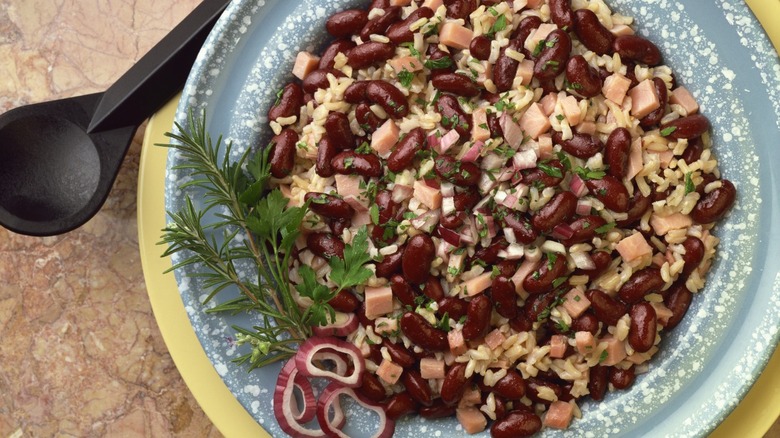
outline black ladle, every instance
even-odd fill
[[[131,141],[139,125],[180,90],[209,32],[230,0],[205,0],[114,84],[104,92],[19,107],[0,115],[0,225],[18,233],[37,236],[62,234],[80,226],[96,214],[106,200]]]

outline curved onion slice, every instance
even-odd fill
[[[325,326],[317,326],[313,327],[314,334],[321,337],[334,336],[347,336],[357,329],[359,321],[357,317],[354,313],[335,312],[335,321]]]
[[[305,423],[313,419],[316,412],[316,404],[311,386],[308,380],[301,376],[294,360],[288,360],[280,372],[274,393],[273,406],[275,416],[282,430],[291,436],[302,437],[324,437],[325,433],[321,430],[310,429],[303,427],[301,423]],[[300,409],[294,395],[294,390],[296,386],[300,387],[303,395],[304,408]],[[335,413],[334,424],[339,421],[338,412]]]
[[[388,438],[392,437],[395,427],[395,422],[386,415],[384,408],[380,405],[369,400],[352,389],[333,382],[328,385],[320,395],[317,404],[317,417],[323,431],[330,437],[335,437],[350,438],[345,433],[340,430],[343,425],[339,425],[337,419],[345,417],[339,399],[342,394],[352,398],[363,407],[377,413],[379,417],[378,431],[371,438]],[[328,417],[332,406],[334,413],[333,421]]]
[[[298,373],[295,374],[293,386],[302,394],[304,406],[302,411],[296,403],[291,404],[294,406],[293,413],[295,414],[293,418],[300,423],[306,423],[314,419],[316,415],[316,400],[309,380]],[[298,414],[294,413],[298,410]]]
[[[362,376],[365,369],[365,363],[359,349],[352,344],[337,338],[329,337],[314,337],[306,340],[300,347],[298,352],[295,357],[295,362],[298,369],[301,374],[308,377],[324,377],[339,382],[345,386],[350,387],[357,387],[361,385],[362,381]],[[327,349],[347,355],[352,359],[353,367],[352,373],[348,375],[344,374],[340,374],[318,368],[312,362],[315,358],[314,356],[323,349]]]
[[[312,356],[312,361],[331,361],[335,365],[336,371],[335,369],[336,374],[341,375],[345,375],[348,369],[348,366],[347,362],[342,355],[332,351],[319,351]]]

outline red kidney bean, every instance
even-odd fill
[[[651,293],[659,292],[665,283],[661,276],[659,269],[652,267],[648,267],[633,273],[627,282],[622,286],[618,292],[620,299],[624,302],[630,304],[639,302],[644,299],[644,296]]]
[[[387,30],[386,35],[393,44],[401,44],[407,42],[412,42],[414,38],[413,33],[410,29],[410,25],[422,18],[433,18],[434,12],[431,8],[423,6],[414,11],[405,19],[399,22],[392,24]]]
[[[498,116],[494,113],[489,113],[491,114],[487,114],[487,122],[491,137],[492,138],[503,137],[503,131],[500,125],[500,121]]]
[[[504,237],[500,237],[493,240],[493,242],[486,248],[483,247],[476,250],[474,254],[470,259],[468,263],[470,265],[480,259],[483,265],[492,265],[498,262],[498,253],[507,247],[508,243]]]
[[[515,410],[508,413],[503,419],[495,421],[490,428],[490,434],[492,438],[510,438],[529,437],[540,431],[542,427],[542,423],[540,417],[533,412],[522,410]]]
[[[401,13],[401,8],[398,6],[391,6],[383,8],[384,14],[368,21],[359,32],[362,41],[369,41],[370,35],[375,34],[381,35],[385,34],[389,27],[400,19]]]
[[[494,393],[509,400],[520,400],[526,394],[526,386],[525,381],[519,373],[513,369],[509,369],[504,377],[497,381],[492,388]]]
[[[446,216],[442,216],[439,223],[444,227],[449,229],[454,230],[460,227],[464,223],[464,218],[462,213],[451,214]]]
[[[413,312],[407,312],[401,317],[400,324],[402,332],[414,343],[425,350],[434,351],[445,351],[449,349],[449,345],[446,332],[434,327],[422,316]]]
[[[616,222],[619,227],[624,228],[628,228],[638,222],[645,213],[651,206],[652,200],[648,197],[644,196],[639,190],[635,188],[634,193],[629,202],[629,207],[627,211],[627,218]]]
[[[665,82],[656,76],[653,80],[654,89],[660,103],[660,106],[647,115],[640,119],[640,126],[647,128],[654,126],[660,123],[666,112],[666,105],[668,97],[668,91]]]
[[[639,83],[635,73],[636,63],[630,60],[627,60],[623,63],[626,67],[626,76],[630,81],[630,88],[635,87]]]
[[[418,405],[408,392],[403,392],[392,395],[385,407],[385,413],[389,419],[396,420],[405,415],[411,414],[417,412]]]
[[[553,289],[553,283],[556,279],[565,275],[567,270],[567,266],[566,257],[562,255],[556,255],[553,260],[549,258],[543,258],[539,261],[535,270],[523,280],[523,289],[530,294],[538,294],[547,292]]]
[[[413,354],[401,344],[397,344],[383,337],[382,344],[385,347],[393,362],[405,368],[412,367],[417,361]]]
[[[438,45],[432,44],[428,46],[427,52],[428,58],[436,68],[430,68],[431,76],[443,73],[455,71],[455,64],[450,54],[438,48]],[[442,61],[445,57],[449,61]]]
[[[662,57],[660,51],[656,45],[650,41],[638,35],[624,35],[615,37],[612,46],[613,50],[621,56],[621,59],[633,60],[651,66],[655,66],[661,63]]]
[[[693,295],[687,288],[684,282],[677,282],[668,290],[672,292],[665,298],[664,303],[671,311],[672,315],[668,320],[664,328],[668,330],[677,326],[687,312],[692,300]]]
[[[338,12],[330,16],[326,22],[326,29],[328,33],[335,37],[345,37],[355,34],[361,30],[367,22],[368,20],[366,11],[358,9],[351,9]]]
[[[577,55],[570,58],[566,65],[566,79],[569,84],[569,89],[573,90],[582,96],[587,98],[596,96],[601,93],[602,81],[597,70],[591,67],[585,59],[581,55]]]
[[[449,129],[454,129],[463,137],[470,136],[470,132],[472,127],[472,121],[471,116],[462,110],[457,100],[453,95],[445,94],[440,96],[435,106],[442,117],[441,123],[444,128]]]
[[[560,132],[555,131],[552,136],[555,143],[560,144],[563,150],[578,158],[586,159],[591,157],[603,149],[603,143],[597,138],[589,134],[581,133],[573,133],[573,138],[564,141]]]
[[[320,57],[318,68],[321,69],[329,69],[334,67],[335,63],[335,58],[339,53],[343,53],[346,56],[347,51],[357,45],[349,39],[337,39],[327,47]]]
[[[565,222],[574,214],[577,202],[577,197],[569,191],[565,191],[557,194],[546,204],[536,212],[532,219],[532,225],[538,230],[542,232],[550,232],[555,226]]]
[[[354,148],[355,144],[354,136],[351,130],[348,118],[346,114],[339,112],[330,112],[327,117],[325,123],[325,128],[329,138],[337,148],[342,150]]]
[[[390,0],[372,0],[368,8],[366,9],[369,11],[372,9],[385,9],[390,6]]]
[[[376,376],[368,371],[363,371],[361,386],[357,390],[357,391],[371,400],[378,403],[384,401],[386,397],[386,393],[384,388]]]
[[[426,379],[423,379],[418,371],[405,367],[404,371],[401,378],[407,392],[420,404],[424,406],[431,406],[433,403],[433,398],[430,387]]]
[[[409,110],[406,99],[402,92],[396,87],[390,83],[383,80],[374,80],[369,83],[366,88],[366,95],[368,99],[381,106],[388,114],[392,118],[401,118],[407,115]]]
[[[476,84],[472,80],[472,79],[463,74],[457,73],[441,73],[433,76],[432,83],[435,88],[441,91],[455,94],[460,96],[473,97],[480,95],[480,90]]]
[[[455,406],[449,406],[444,403],[441,399],[435,399],[431,406],[424,406],[419,409],[419,413],[421,417],[429,419],[441,418],[445,418],[450,417],[455,415]]]
[[[591,303],[595,316],[602,322],[607,325],[616,325],[618,320],[627,313],[628,309],[624,304],[611,297],[601,290],[595,289],[587,291],[587,296]]]
[[[392,192],[383,189],[378,192],[375,198],[375,202],[378,208],[378,220],[379,224],[384,224],[391,220],[391,219],[400,220],[403,210],[401,206],[392,199]]]
[[[466,190],[466,191],[454,194],[453,201],[455,206],[455,210],[460,212],[472,209],[481,199],[481,197],[477,191],[473,190]]]
[[[444,4],[447,10],[446,17],[454,19],[462,19],[467,20],[469,15],[476,9],[476,3],[472,0],[444,0]]]
[[[629,205],[629,195],[627,190],[620,180],[610,175],[606,175],[600,179],[590,179],[585,181],[585,183],[591,193],[609,209],[619,213],[628,211]]]
[[[419,127],[412,130],[401,140],[397,144],[387,160],[387,167],[393,172],[398,173],[412,165],[414,159],[417,152],[423,149],[425,145],[425,131]]]
[[[363,69],[377,63],[383,62],[393,57],[395,52],[394,45],[387,43],[383,43],[371,41],[367,41],[348,50],[346,54],[347,58],[347,63],[354,69]]]
[[[403,276],[397,274],[390,277],[392,294],[396,298],[404,305],[413,307],[416,306],[415,299],[419,294],[404,278]]]
[[[360,154],[353,151],[345,151],[338,154],[332,159],[331,164],[337,173],[346,175],[357,174],[366,177],[378,177],[382,176],[383,171],[381,162],[377,156],[372,154]]]
[[[462,332],[465,340],[472,340],[484,337],[490,327],[490,319],[493,305],[489,297],[483,294],[474,297],[469,303],[467,311],[467,319],[464,324]]]
[[[366,101],[368,99],[366,95],[366,89],[368,85],[371,81],[367,80],[362,80],[360,81],[356,81],[351,84],[345,89],[344,94],[344,100],[349,103],[356,104]]]
[[[430,267],[435,257],[435,247],[431,237],[423,233],[412,237],[407,243],[402,260],[402,270],[404,275],[407,280],[413,283],[418,284],[424,283],[430,277]]]
[[[635,379],[635,370],[633,365],[628,368],[624,370],[616,367],[609,367],[609,380],[613,387],[617,389],[625,389],[631,386]]]
[[[514,284],[507,276],[498,276],[492,280],[490,292],[498,314],[506,318],[510,319],[514,318],[517,314],[518,309],[517,304],[517,296]]]
[[[572,29],[574,22],[574,18],[570,0],[550,0],[549,3],[551,20],[559,27],[564,30],[568,30]]]
[[[365,103],[359,103],[355,109],[355,117],[361,128],[368,133],[372,133],[385,122],[381,119],[371,110],[369,105]]]
[[[546,387],[550,389],[555,393],[557,398],[561,398],[563,392],[561,386],[555,383],[536,377],[532,377],[526,380],[526,395],[533,401],[544,404],[549,406],[552,402],[543,398],[539,397],[538,392],[542,387]]]
[[[376,245],[383,246],[389,245],[395,241],[397,237],[397,235],[395,227],[387,226],[380,224],[372,227],[371,232],[371,237],[373,241]]]
[[[318,145],[317,155],[315,163],[315,170],[318,175],[324,177],[329,177],[334,175],[335,171],[331,163],[334,157],[336,156],[338,152],[336,148],[330,140],[328,136],[324,135],[321,139]]]
[[[436,314],[441,317],[446,313],[451,320],[457,321],[467,315],[468,306],[468,302],[458,297],[442,297],[437,303],[439,307]]]
[[[704,191],[707,185],[718,180],[718,178],[714,174],[706,173],[701,175],[702,177],[702,181],[696,185],[696,192],[700,194],[700,199],[706,195]]]
[[[401,264],[404,248],[402,247],[396,252],[392,254],[384,256],[382,260],[376,264],[376,276],[379,278],[390,278],[394,274],[401,271]]]
[[[584,313],[579,317],[573,320],[571,327],[574,332],[583,331],[589,332],[594,335],[597,335],[599,331],[599,323],[598,319],[594,314],[590,313]]]
[[[518,40],[520,44],[520,50],[531,32],[539,27],[543,23],[540,17],[531,15],[533,16],[528,16],[522,19],[516,28],[511,35],[510,40]],[[530,55],[523,49],[526,56]]]
[[[686,277],[697,268],[703,259],[705,250],[703,242],[699,239],[693,236],[688,236],[682,244],[686,252],[682,257],[685,263],[681,274]]]
[[[508,56],[505,52],[508,49],[519,51],[523,48],[523,41],[516,39],[512,39],[506,48],[502,49],[493,68],[493,81],[496,86],[498,92],[504,92],[511,89],[519,65],[518,61]]]
[[[597,267],[595,269],[589,270],[578,269],[575,271],[575,275],[587,275],[590,281],[600,276],[607,268],[610,264],[612,260],[610,253],[603,251],[598,251],[591,254],[591,257]]]
[[[351,225],[351,219],[327,219],[326,221],[333,234],[338,235],[342,235],[343,231]]]
[[[628,338],[629,343],[634,350],[638,352],[647,352],[653,347],[656,336],[656,313],[654,307],[648,302],[642,302],[633,305],[630,309],[629,314],[631,319],[630,324]]]
[[[510,327],[517,332],[528,331],[533,329],[532,325],[536,320],[531,318],[526,312],[520,312],[517,316],[509,321]],[[538,295],[531,298],[534,300],[537,298],[545,296],[543,295]]]
[[[315,70],[306,75],[302,82],[303,91],[314,94],[318,89],[327,89],[330,85],[327,76],[329,73],[333,75],[337,78],[346,76],[341,71],[333,68],[328,69],[321,69]]]
[[[425,282],[422,293],[432,300],[437,301],[444,298],[445,294],[442,286],[440,281],[438,277],[429,277]]]
[[[494,397],[495,403],[495,411],[496,420],[500,421],[506,417],[508,408],[507,406],[507,402],[500,397]]]
[[[699,160],[703,151],[703,144],[700,137],[698,137],[688,140],[688,144],[683,152],[680,157],[685,162],[690,165],[694,162]]]
[[[539,234],[537,230],[532,225],[531,221],[526,217],[522,216],[518,213],[510,212],[503,219],[507,227],[511,228],[513,230],[516,240],[521,243],[527,245],[533,243],[538,238]]]
[[[434,161],[434,170],[439,177],[456,185],[464,187],[474,186],[478,183],[481,176],[481,169],[474,163],[455,160],[452,156],[444,155],[439,155]]]
[[[595,13],[588,9],[580,9],[574,12],[574,24],[573,28],[575,33],[581,42],[590,50],[600,55],[609,54],[613,54],[613,44],[615,37],[612,33],[601,24]]]
[[[626,176],[629,153],[632,139],[629,131],[626,128],[620,127],[611,132],[605,144],[604,155],[605,161],[608,166],[608,171],[609,175],[621,180]]]
[[[350,292],[346,290],[342,290],[331,299],[327,302],[335,310],[341,312],[353,312],[360,306],[360,301]]]
[[[459,402],[471,378],[466,378],[465,373],[466,367],[466,363],[454,363],[448,371],[443,381],[441,389],[441,398],[444,403],[448,405],[453,405]]]
[[[521,171],[523,177],[522,179],[523,183],[530,185],[538,182],[545,187],[554,187],[560,184],[563,180],[567,172],[565,166],[558,160],[548,160],[550,161],[540,163],[546,165],[547,171],[543,170],[538,166],[534,168]],[[556,173],[555,168],[561,176],[554,176]],[[549,172],[555,174],[551,175]]]
[[[298,114],[303,103],[303,92],[300,86],[294,83],[288,83],[283,89],[276,102],[269,110],[267,114],[269,120],[275,120],[281,117],[289,117]]]
[[[338,237],[328,233],[317,232],[307,235],[307,246],[310,251],[316,255],[326,259],[336,256],[342,258],[343,258],[344,244]]]
[[[661,125],[661,133],[666,135],[668,137],[676,140],[683,139],[691,139],[699,137],[710,129],[710,124],[707,118],[700,114],[694,114],[671,121]]]
[[[608,367],[597,365],[589,369],[589,378],[588,387],[591,398],[597,401],[601,401],[604,397],[608,388]]]
[[[571,39],[567,33],[560,28],[551,32],[546,38],[543,49],[534,65],[534,76],[540,79],[553,79],[565,69],[572,46]]]
[[[693,220],[698,223],[703,224],[714,222],[719,220],[724,217],[734,204],[736,196],[736,190],[733,184],[729,180],[723,179],[721,187],[717,188],[706,194],[697,202],[690,214]]]
[[[354,215],[355,211],[347,202],[342,199],[335,196],[324,193],[308,192],[304,198],[307,201],[311,201],[309,205],[310,210],[322,216],[330,218],[336,218],[349,219]]]
[[[469,47],[469,51],[472,57],[476,59],[484,61],[489,59],[490,54],[491,50],[491,40],[484,35],[480,35],[473,38],[470,43]]]
[[[566,246],[571,246],[578,243],[588,242],[591,241],[596,234],[596,229],[605,225],[606,221],[601,216],[595,215],[588,215],[575,219],[570,225],[574,233],[571,238],[560,240]]]
[[[270,171],[272,176],[276,178],[283,178],[289,175],[294,166],[296,147],[299,137],[295,131],[289,128],[283,130],[271,140],[271,149],[269,156]]]

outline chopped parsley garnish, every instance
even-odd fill
[[[685,174],[685,195],[686,195],[695,191],[696,189],[694,184],[692,180],[692,172],[689,172]]]
[[[371,220],[371,221],[374,225],[378,225],[379,223],[379,210],[377,205],[373,204],[369,209],[369,213]]]
[[[552,271],[553,267],[557,260],[557,254],[551,252],[547,252],[546,254],[547,262],[547,267],[548,271]]]
[[[532,54],[534,57],[538,57],[541,53],[545,46],[545,41],[541,40],[543,41],[539,41],[533,51]]]
[[[563,121],[565,117],[564,116],[563,114],[559,114],[555,116],[558,121]]]
[[[599,358],[599,363],[603,362],[608,358],[609,354],[607,351],[608,350],[603,350]]]
[[[565,283],[568,279],[568,277],[559,277],[555,279],[552,284],[553,288],[556,288]]]
[[[507,23],[506,16],[502,14],[496,20],[489,30],[486,35],[487,37],[492,38],[498,32],[502,31],[507,28]]]
[[[602,234],[606,233],[616,227],[616,223],[612,222],[606,224],[595,229],[596,233],[601,234]]]
[[[276,100],[274,104],[274,106],[276,106],[280,104],[281,98],[283,94],[284,89],[279,89],[276,94]]]
[[[357,149],[356,147],[356,153],[362,154],[366,154],[371,153],[371,148],[369,143],[365,141],[364,142],[363,141]]]
[[[559,61],[554,60],[550,60],[546,62],[545,63],[543,69],[546,70],[551,67],[553,68],[557,68],[560,64]]]
[[[437,69],[443,69],[448,68],[452,66],[452,59],[447,56],[441,58],[433,60],[434,59],[429,59],[424,62],[425,67],[432,70]]]
[[[410,72],[404,68],[398,74],[398,79],[402,86],[406,87],[404,88],[409,88],[414,78],[414,73]]]
[[[606,172],[602,170],[593,170],[588,168],[578,167],[574,171],[581,179],[586,180],[602,179],[606,174]]]
[[[419,58],[421,54],[420,53],[414,46],[415,45],[411,42],[406,42],[401,44],[401,47],[405,47],[406,48],[410,51],[411,55],[416,57]]]
[[[563,176],[562,171],[558,167],[552,166],[543,162],[537,164],[538,168],[548,175],[555,178],[562,178]]]
[[[676,131],[677,127],[675,126],[670,126],[665,128],[660,131],[660,134],[665,137],[670,135],[674,132]]]

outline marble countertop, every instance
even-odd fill
[[[144,284],[137,241],[136,206],[137,171],[144,127],[140,128],[102,212],[80,229],[61,236],[46,238],[25,237],[0,229],[0,421],[0,437],[55,436],[183,436],[206,437],[221,436],[196,403],[172,361],[153,316]],[[20,105],[104,90],[198,4],[200,0],[57,0],[0,0],[0,113]],[[780,421],[764,437],[780,437]]]

